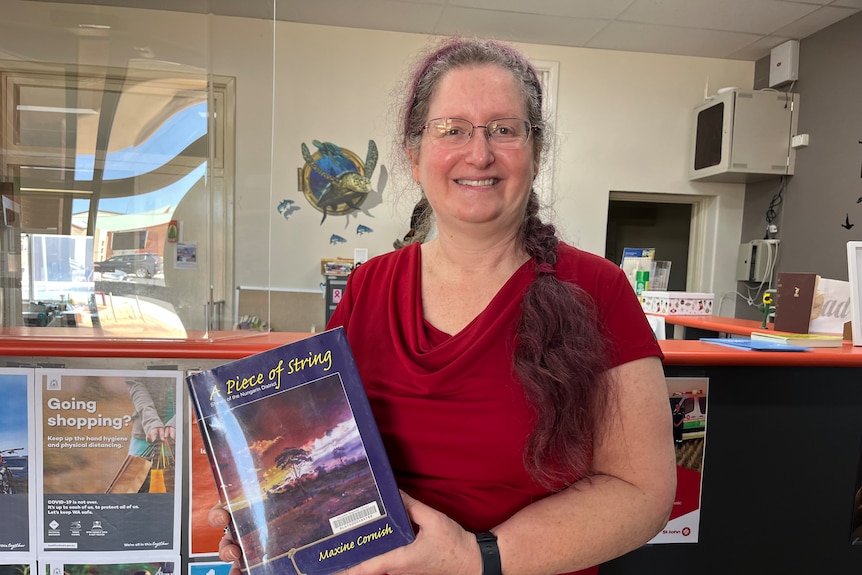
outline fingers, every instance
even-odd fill
[[[221,503],[218,503],[209,510],[207,518],[209,525],[216,528],[223,529],[230,524],[230,515],[224,508]]]
[[[241,552],[238,546],[233,541],[230,536],[227,534],[219,541],[219,551],[218,553],[219,557],[222,561],[235,563],[234,567],[238,567],[237,561],[241,556]]]

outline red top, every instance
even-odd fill
[[[532,502],[550,493],[532,481],[523,465],[524,444],[533,426],[533,413],[514,374],[512,358],[521,299],[534,275],[534,262],[527,262],[509,279],[485,310],[457,335],[449,336],[423,321],[421,299],[421,252],[418,243],[373,259],[356,268],[350,275],[344,296],[328,326],[344,326],[400,488],[451,517],[468,530],[485,532]],[[560,246],[557,277],[576,282],[596,299],[602,319],[616,344],[612,360],[615,365],[643,357],[662,355],[625,274],[609,261],[568,246]]]

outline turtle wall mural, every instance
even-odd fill
[[[331,142],[323,142],[312,140],[316,150],[313,154],[305,142],[301,143],[301,152],[305,163],[298,171],[299,189],[312,207],[321,213],[320,225],[324,224],[328,217],[339,216],[347,216],[346,228],[349,224],[349,218],[360,213],[373,217],[369,209],[381,203],[382,189],[374,190],[371,179],[379,158],[378,148],[374,140],[369,140],[368,147],[364,160],[352,151]],[[384,170],[382,167],[378,187],[385,182]],[[361,224],[362,233],[367,233],[372,229]]]

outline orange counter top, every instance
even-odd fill
[[[191,333],[187,339],[146,340],[118,338],[104,338],[81,336],[81,330],[76,328],[2,328],[0,332],[0,356],[96,357],[125,358],[174,358],[226,360],[236,359],[289,343],[310,335],[306,333],[282,332],[258,333],[241,331],[206,333]]]
[[[230,360],[243,357],[300,339],[311,334],[296,332],[249,333],[243,332],[219,332],[208,334],[193,334],[189,339],[173,340],[104,339],[92,337],[73,337],[81,332],[73,328],[7,328],[0,331],[0,356],[37,357],[81,357],[193,359]],[[770,352],[743,350],[692,340],[662,340],[660,344],[665,355],[665,365],[742,366],[827,366],[862,367],[862,347],[857,348],[847,341],[841,348],[824,348],[801,352]]]
[[[763,330],[761,321],[709,315],[669,315],[649,314],[664,318],[666,324],[695,328],[708,331],[712,331],[745,336],[750,336],[752,331]],[[773,323],[768,323],[765,329],[774,330]]]
[[[862,367],[862,347],[855,347],[849,342],[844,342],[840,348],[816,348],[801,352],[790,352],[739,350],[726,346],[702,342],[697,340],[661,340],[660,344],[665,356],[664,365],[736,366],[788,366],[811,367]]]

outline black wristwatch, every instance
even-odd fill
[[[499,549],[497,542],[497,538],[492,532],[479,532],[475,534],[480,550],[482,561],[482,575],[502,575],[501,561]]]

